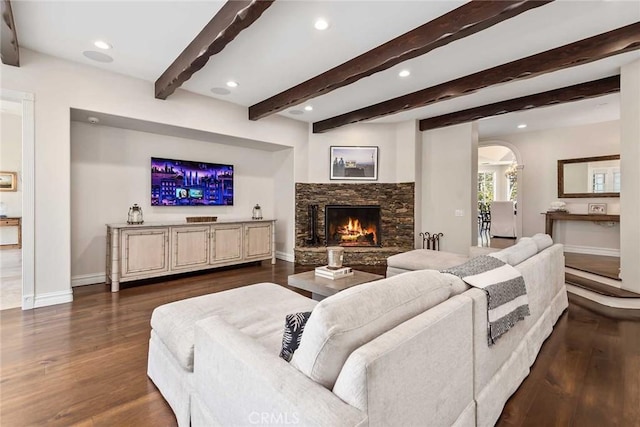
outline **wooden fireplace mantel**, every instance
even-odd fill
[[[598,214],[574,214],[566,212],[546,212],[542,214],[545,215],[545,233],[553,237],[553,225],[554,221],[562,220],[573,221],[582,221],[605,222],[620,222],[620,215]]]

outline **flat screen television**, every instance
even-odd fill
[[[232,165],[151,157],[151,206],[232,206],[234,199],[234,169]]]

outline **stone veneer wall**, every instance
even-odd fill
[[[295,262],[304,265],[319,265],[326,264],[325,235],[325,205],[380,205],[381,209],[382,247],[346,247],[344,264],[349,265],[385,265],[387,256],[414,249],[414,202],[415,184],[411,182],[405,183],[320,184],[296,183],[295,190],[296,209],[295,214],[296,241],[295,246]],[[318,233],[321,245],[311,246],[305,242],[308,237],[308,205],[318,204]]]

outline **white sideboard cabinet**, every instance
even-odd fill
[[[227,221],[207,223],[187,223],[183,222],[147,223],[138,225],[120,224],[107,224],[107,252],[106,263],[107,281],[111,286],[111,292],[119,292],[119,283],[205,269],[270,259],[275,265],[275,220],[246,220],[244,221]]]

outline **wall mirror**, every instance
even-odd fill
[[[558,160],[558,198],[577,198],[600,197],[620,197],[620,155],[604,156],[572,159]]]

